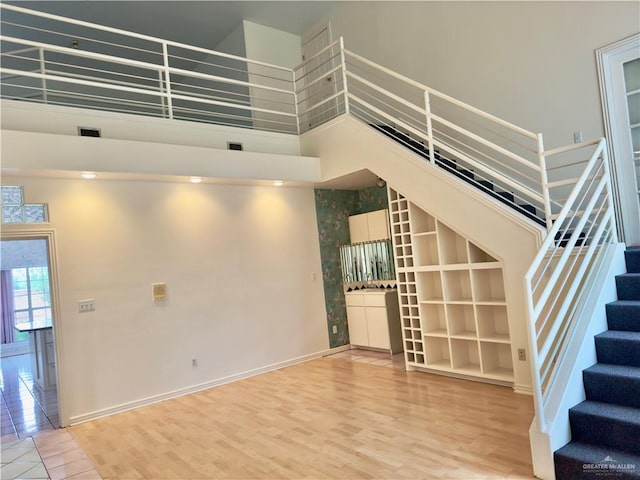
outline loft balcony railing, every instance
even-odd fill
[[[1,77],[3,98],[200,122],[294,134],[298,133],[295,95],[293,89],[293,73],[291,69],[224,53],[103,26],[34,11],[12,5],[2,4]]]
[[[605,139],[601,139],[546,151],[542,137],[389,70],[345,49],[342,38],[332,43],[294,69],[290,69],[219,52],[2,4],[1,93],[3,98],[137,114],[294,134],[302,134],[345,113],[353,116],[415,151],[433,166],[473,172],[476,187],[494,192],[494,196],[546,227],[545,239],[525,278],[537,428],[544,433],[559,411],[553,409],[564,388],[555,378],[569,363],[565,352],[580,322],[590,321],[585,306],[612,245],[617,241]]]

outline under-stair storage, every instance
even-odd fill
[[[399,282],[398,287],[406,363],[407,367],[475,377],[502,383],[513,383],[513,357],[510,338],[502,265],[496,258],[393,190],[389,189],[391,227]]]

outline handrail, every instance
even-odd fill
[[[43,12],[4,3],[0,5],[0,9],[4,9],[57,21],[104,31],[151,42],[175,47],[207,54],[250,63],[289,72],[293,69],[261,61],[248,59],[244,57],[204,48],[151,36],[111,27]]]
[[[490,114],[434,89],[402,75],[367,59],[345,48],[345,53],[361,62],[373,67],[417,88],[426,90],[429,94],[437,96],[444,100],[469,111],[502,126],[513,130],[532,139],[537,139],[536,134],[516,125]]]
[[[560,211],[555,218],[553,225],[525,276],[529,337],[529,347],[532,359],[536,422],[541,433],[549,429],[549,418],[555,412],[548,412],[549,400],[557,388],[564,387],[554,382],[563,363],[567,340],[577,328],[581,320],[580,314],[590,293],[590,289],[607,252],[606,246],[617,242],[607,156],[606,140],[601,139],[545,151],[547,157],[569,153],[590,146],[596,146]]]

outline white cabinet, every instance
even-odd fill
[[[396,290],[384,290],[374,291],[362,291],[350,292],[345,295],[347,308],[347,313],[350,341],[351,345],[385,350],[395,353],[402,351],[402,339]]]
[[[355,215],[349,217],[349,222],[350,238],[352,244],[386,239],[390,239],[389,228],[389,223],[388,210],[385,209],[363,214]]]
[[[37,329],[30,331],[30,337],[32,356],[32,374],[36,383],[44,390],[49,390],[56,387],[56,375],[55,352],[52,327],[41,329]]]
[[[391,221],[395,257],[397,269],[403,340],[407,367],[475,377],[498,383],[512,383],[514,379],[514,354],[511,345],[502,263],[468,239],[459,234],[442,222],[410,202],[400,194],[390,189]]]

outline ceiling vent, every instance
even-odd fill
[[[228,148],[228,150],[232,150],[241,151],[243,150],[243,146],[242,143],[234,142],[227,142]]]
[[[78,134],[79,136],[90,137],[94,137],[98,138],[101,137],[101,131],[99,128],[85,127],[78,127]]]

